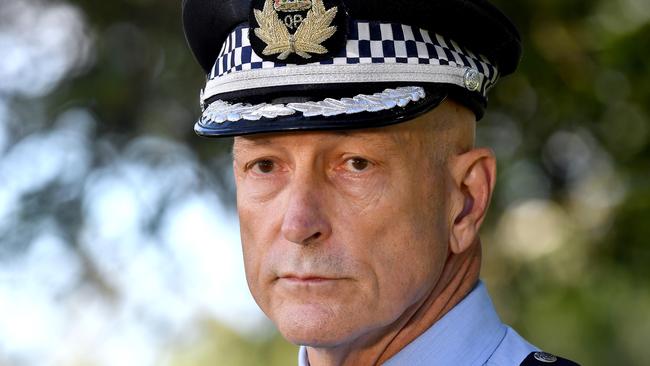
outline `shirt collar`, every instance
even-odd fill
[[[310,366],[307,353],[307,348],[304,346],[300,346],[299,353],[298,366]]]
[[[495,310],[492,302],[483,283],[479,281],[474,290],[450,311],[424,333],[408,345],[385,363],[386,366],[431,364],[442,365],[467,365],[484,364],[494,352],[506,334],[507,328],[501,321]],[[299,352],[299,366],[309,366],[306,347],[302,346]]]

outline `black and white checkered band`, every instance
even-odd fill
[[[443,36],[402,24],[361,21],[350,21],[347,46],[332,58],[305,65],[296,65],[265,61],[253,51],[248,36],[250,30],[247,25],[240,25],[228,37],[208,78],[207,86],[202,92],[201,101],[204,106],[205,101],[220,94],[243,90],[291,85],[378,82],[400,82],[443,83],[454,84],[485,96],[490,88],[498,81],[499,71],[482,55],[477,55]]]

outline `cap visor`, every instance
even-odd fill
[[[409,103],[405,107],[396,106],[392,108],[379,111],[352,113],[345,113],[334,116],[319,116],[307,117],[300,113],[272,118],[261,118],[257,120],[243,120],[206,123],[201,122],[206,120],[206,110],[201,120],[195,124],[195,131],[199,136],[208,137],[226,137],[289,131],[305,131],[362,129],[380,127],[406,122],[419,116],[437,107],[448,95],[448,88],[428,86],[424,97],[417,101]]]

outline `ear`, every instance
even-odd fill
[[[454,157],[450,160],[450,169],[453,181],[451,207],[450,250],[456,254],[462,253],[472,246],[478,240],[478,231],[485,217],[493,192],[496,179],[496,160],[491,149],[481,148],[472,150],[461,155]]]

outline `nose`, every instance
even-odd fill
[[[286,192],[288,201],[284,215],[281,229],[281,233],[285,239],[291,242],[302,245],[309,245],[326,239],[331,233],[331,226],[323,207],[323,203],[326,198],[324,195],[324,191],[315,187],[311,182],[294,182],[291,189]]]

